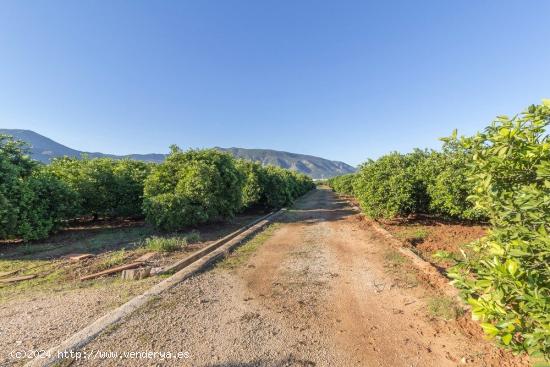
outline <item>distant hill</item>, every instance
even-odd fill
[[[65,146],[57,142],[35,132],[30,130],[10,129],[0,129],[0,134],[10,135],[17,139],[25,142],[30,145],[31,157],[36,160],[45,163],[49,163],[52,158],[67,156],[80,158],[84,154],[91,158],[104,157],[108,157],[116,159],[120,159],[127,158],[151,162],[161,162],[165,159],[165,154],[134,154],[123,156],[108,154],[97,152],[85,152],[76,150]]]
[[[343,174],[354,172],[355,168],[343,162],[326,160],[318,157],[280,151],[264,149],[224,148],[216,147],[215,149],[230,153],[237,157],[250,160],[257,161],[265,165],[269,164],[295,170],[306,174],[313,178],[327,178]],[[31,148],[30,150],[32,158],[44,163],[49,163],[51,159],[64,156],[81,158],[84,154],[92,158],[101,157],[108,157],[116,159],[121,159],[126,158],[151,162],[162,162],[166,155],[164,154],[134,154],[122,156],[95,152],[83,152],[67,147],[33,131],[16,129],[0,129],[0,134],[10,135],[19,140],[27,142]]]
[[[237,157],[250,160],[257,161],[265,165],[269,164],[279,166],[283,168],[292,169],[306,174],[314,178],[328,178],[344,174],[355,172],[355,168],[343,162],[337,161],[333,161],[313,156],[286,152],[266,149],[223,148],[216,147],[216,149],[230,153]]]

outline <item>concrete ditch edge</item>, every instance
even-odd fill
[[[172,273],[178,271],[192,263],[198,259],[213,251],[221,246],[225,243],[253,226],[258,223],[266,219],[275,214],[275,211],[268,214],[259,218],[231,233],[216,241],[204,248],[194,253],[187,257],[165,267],[156,274],[161,274]]]

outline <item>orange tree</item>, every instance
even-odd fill
[[[163,163],[156,166],[146,180],[144,190],[144,209],[147,221],[162,230],[174,231],[186,226],[199,224],[218,219],[225,219],[233,217],[242,207],[242,191],[245,177],[237,167],[234,158],[228,154],[213,149],[181,151],[177,146],[172,146],[170,153]]]
[[[512,349],[550,358],[550,144],[548,128],[550,124],[550,101],[545,101],[542,105],[529,107],[525,112],[512,118],[501,116],[481,134],[460,140],[463,147],[472,152],[473,159],[469,179],[474,189],[472,197],[476,204],[489,218],[492,227],[487,237],[471,244],[472,253],[451,271],[455,286],[460,287],[472,308],[473,317],[480,320],[484,331],[503,345]]]
[[[29,158],[27,148],[25,144],[5,135],[0,135],[0,239],[21,238],[27,240],[32,240],[44,238],[61,226],[64,220],[71,218],[75,211],[74,203],[76,198],[75,193],[63,182],[45,170],[44,166],[34,161]]]

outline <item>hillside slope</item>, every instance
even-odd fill
[[[275,165],[284,168],[292,169],[306,174],[314,178],[327,178],[335,176],[354,172],[355,170],[351,165],[338,161],[333,161],[313,156],[266,149],[225,148],[215,148],[230,153],[237,157],[260,162],[264,165]]]
[[[295,170],[306,174],[313,178],[327,178],[338,175],[354,172],[355,168],[342,162],[329,160],[313,156],[266,149],[223,148],[217,147],[215,149],[230,153],[237,157],[250,160],[257,161],[265,165],[269,164]],[[29,144],[32,158],[44,163],[48,163],[51,159],[64,156],[75,157],[79,158],[86,155],[92,158],[99,157],[108,157],[116,159],[121,159],[126,158],[152,162],[161,162],[165,159],[165,154],[133,154],[124,156],[108,154],[97,152],[84,152],[70,148],[35,132],[30,130],[14,129],[0,129],[0,134],[10,135]]]

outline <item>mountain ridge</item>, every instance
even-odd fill
[[[355,168],[343,162],[326,159],[314,156],[271,149],[253,149],[233,147],[229,148],[214,147],[214,149],[232,154],[236,157],[256,161],[264,165],[269,164],[298,171],[306,174],[313,178],[329,178],[335,176],[354,172]],[[166,154],[157,153],[141,154],[117,155],[98,152],[84,152],[66,146],[31,130],[19,129],[0,129],[0,134],[10,135],[19,140],[26,142],[30,147],[30,154],[32,158],[43,163],[49,163],[51,159],[64,156],[80,158],[85,155],[91,158],[105,157],[119,159],[125,158],[158,163],[165,159]]]

